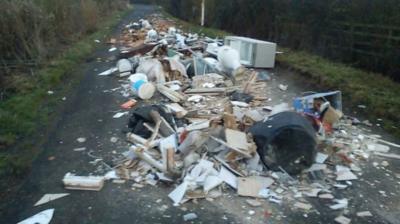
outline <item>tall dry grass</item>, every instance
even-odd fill
[[[56,55],[69,45],[83,36],[96,31],[102,20],[115,11],[126,7],[127,0],[2,0],[0,3],[0,87],[2,92],[9,87],[7,80],[11,79],[14,74],[24,75],[33,73],[28,70],[23,70],[32,66],[43,64],[47,59]]]

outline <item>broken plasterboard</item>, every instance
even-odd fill
[[[54,209],[48,209],[26,219],[22,221],[17,223],[18,224],[49,224],[52,218],[54,213]]]
[[[315,159],[315,162],[321,164],[325,162],[325,161],[328,157],[328,155],[323,153],[318,152]]]
[[[176,150],[178,146],[176,136],[177,135],[173,134],[167,137],[162,139],[159,144],[160,151],[163,152],[163,151],[168,149],[169,148],[173,148],[176,152]]]
[[[371,212],[367,211],[360,211],[362,212],[358,212],[355,214],[359,217],[372,217],[373,216]]]
[[[310,210],[312,207],[312,205],[300,202],[296,202],[294,205],[295,207],[305,210]]]
[[[117,118],[119,118],[123,116],[128,114],[130,112],[119,112],[117,113],[112,117],[116,119]]]
[[[317,197],[319,192],[321,191],[321,189],[315,188],[313,188],[306,192],[303,192],[303,194],[309,197]]]
[[[239,178],[238,179],[238,193],[240,196],[261,197],[259,194],[260,190],[261,190],[268,187],[274,182],[273,179],[267,177],[255,176],[251,176],[253,177]]]
[[[193,123],[187,126],[186,129],[188,131],[199,130],[209,128],[210,122],[209,120],[203,120],[205,121],[201,121],[199,122]]]
[[[231,146],[239,149],[247,151],[249,147],[249,143],[247,142],[247,138],[246,133],[239,131],[231,129],[225,129],[225,135],[227,143]]]
[[[211,190],[219,185],[223,182],[223,180],[217,176],[212,175],[208,175],[210,176],[207,176],[204,182],[204,187],[203,185],[204,192],[207,192]]]
[[[356,175],[349,170],[341,170],[343,171],[339,171],[336,173],[337,177],[336,180],[339,181],[355,180],[358,179]]]
[[[322,199],[334,199],[334,196],[332,194],[326,193],[324,194],[320,194],[318,197]]]
[[[184,181],[182,184],[181,184],[171,192],[168,196],[169,198],[173,200],[174,204],[179,204],[182,200],[186,192],[188,185],[188,183]]]
[[[258,207],[262,205],[262,203],[260,201],[252,199],[248,199],[247,198],[246,203],[253,207]]]
[[[350,224],[351,221],[352,220],[344,216],[340,216],[335,218],[335,222],[336,222],[340,224]]]
[[[235,189],[237,189],[237,185],[238,185],[237,181],[238,181],[236,176],[232,173],[226,168],[223,166],[221,166],[221,169],[218,176],[221,179],[230,186],[234,188]]]
[[[36,206],[41,205],[54,200],[64,197],[70,194],[68,193],[59,193],[57,194],[47,194],[43,195],[41,199],[34,204],[34,206]]]
[[[310,172],[322,170],[326,170],[327,169],[327,165],[326,164],[314,163],[313,165],[312,163],[312,166],[306,170],[306,172]]]
[[[100,76],[106,76],[110,75],[115,72],[118,71],[118,68],[114,67],[112,68],[111,68],[105,71],[98,74]]]
[[[260,112],[256,110],[249,110],[245,112],[245,115],[253,120],[253,121],[258,122],[263,120],[264,118],[264,116],[260,114]]]
[[[221,144],[239,153],[245,157],[246,158],[252,158],[252,155],[248,152],[235,147],[222,140],[219,139],[213,136],[210,136],[212,139]]]
[[[336,204],[329,206],[332,210],[337,210],[347,208],[348,204],[348,199],[344,198],[345,199],[337,199],[333,200],[337,203]]]

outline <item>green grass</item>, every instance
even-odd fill
[[[99,44],[94,42],[95,39],[104,40],[114,26],[119,22],[121,17],[128,13],[132,9],[128,9],[121,12],[117,12],[112,16],[103,21],[101,28],[94,33],[83,38],[71,46],[56,58],[48,62],[48,64],[45,68],[35,72],[35,76],[22,78],[14,81],[23,85],[18,92],[4,101],[0,102],[0,176],[7,174],[21,174],[29,167],[31,163],[41,150],[33,147],[39,142],[30,140],[26,140],[33,137],[39,137],[37,131],[45,128],[54,115],[52,114],[64,95],[69,90],[67,86],[64,82],[76,83],[82,76],[82,74],[75,74],[74,71],[82,61],[88,57]],[[54,95],[47,95],[47,90],[57,90]]]
[[[303,75],[307,76],[312,83],[328,89],[337,89],[341,90],[346,100],[354,107],[360,104],[368,106],[364,114],[368,119],[375,120],[379,118],[383,119],[383,128],[395,136],[400,138],[400,84],[395,82],[388,78],[380,74],[365,71],[348,66],[341,63],[336,63],[315,55],[301,51],[295,51],[288,49],[280,49],[285,53],[278,55],[277,60],[280,64],[291,68]]]

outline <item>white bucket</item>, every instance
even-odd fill
[[[232,70],[230,71],[237,70],[240,66],[241,68],[240,57],[238,51],[228,46],[222,46],[224,47],[220,47],[218,51],[218,60],[224,69],[225,70]]]
[[[148,31],[147,34],[147,40],[152,41],[157,41],[158,37],[158,34],[156,30],[152,29]]]
[[[135,95],[142,99],[151,99],[154,94],[156,89],[154,85],[152,83],[148,82],[147,77],[145,74],[141,73],[137,73],[132,75],[128,78],[130,82],[131,89]]]
[[[177,31],[175,27],[169,27],[168,30],[168,34],[172,36],[175,35],[176,35]]]

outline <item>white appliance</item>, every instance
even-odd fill
[[[250,38],[237,36],[226,36],[225,39],[225,45],[229,46],[235,49],[239,52],[240,56],[240,61],[243,65],[251,67],[260,68],[273,68],[275,64],[276,43],[269,42]]]

